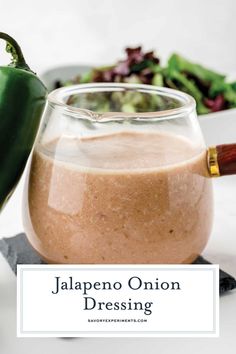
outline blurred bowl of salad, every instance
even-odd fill
[[[167,87],[183,91],[194,97],[199,118],[207,143],[220,143],[225,140],[225,134],[227,134],[227,141],[231,140],[230,133],[232,136],[232,140],[236,140],[236,115],[236,81],[228,79],[226,75],[217,72],[197,63],[191,61],[176,53],[171,54],[165,65],[162,64],[160,58],[152,51],[145,52],[141,46],[134,48],[126,48],[124,58],[111,65],[95,67],[83,65],[65,66],[51,69],[42,74],[41,77],[50,91],[57,88],[65,86],[83,83],[102,82],[111,82],[140,83]],[[99,95],[100,102],[96,102],[97,111],[113,111],[117,108],[122,111],[127,112],[146,111],[148,106],[148,111],[157,111],[162,109],[162,101],[154,99],[147,101],[142,96],[132,95],[128,92],[121,95],[111,96],[107,97]],[[88,96],[86,100],[81,101],[79,97],[72,97],[69,104],[83,108],[93,108]],[[209,117],[214,123],[214,127],[217,127],[218,135],[212,129],[212,123],[207,122]],[[231,130],[228,128],[233,125],[235,129]]]
[[[69,66],[51,70],[45,73],[43,77],[50,90],[61,87],[74,84],[97,82],[113,82],[140,83],[167,87],[186,92],[195,98],[197,105],[197,111],[199,115],[206,114],[232,108],[236,108],[236,81],[227,82],[227,76],[190,61],[180,55],[175,53],[170,56],[166,65],[162,65],[158,56],[152,51],[144,52],[141,46],[134,48],[125,48],[126,55],[124,59],[118,61],[114,64],[107,66],[93,68],[86,66]],[[124,106],[128,110],[135,109],[138,100],[134,98],[134,102],[130,101],[130,107]]]

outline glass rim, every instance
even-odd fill
[[[90,83],[73,85],[67,86],[53,90],[48,96],[48,104],[54,108],[58,108],[79,119],[87,119],[98,122],[101,121],[133,119],[140,119],[144,118],[145,120],[152,119],[150,120],[170,119],[183,117],[195,110],[196,106],[196,103],[193,97],[181,91],[169,88],[156,86],[152,85],[142,84],[116,83]],[[91,110],[77,107],[70,105],[65,102],[65,98],[68,98],[73,95],[83,93],[125,91],[136,91],[144,93],[154,94],[174,99],[181,104],[179,107],[150,112],[136,112],[132,113],[122,112],[95,112]]]

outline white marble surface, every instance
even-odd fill
[[[146,49],[155,48],[164,59],[173,51],[177,51],[193,59],[225,72],[236,72],[236,50],[235,41],[236,23],[235,18],[236,4],[235,0],[208,0],[202,1],[190,0],[128,0],[124,1],[112,0],[53,0],[49,1],[13,0],[0,0],[0,18],[1,30],[8,32],[16,37],[23,47],[27,60],[34,70],[40,72],[51,67],[73,63],[91,64],[108,63],[121,56],[123,47],[128,45],[144,44]],[[236,291],[222,297],[220,303],[220,338],[214,339],[94,339],[16,339],[16,279],[4,259],[0,255],[0,354],[6,354],[79,353],[88,354],[97,353],[110,354],[127,353],[136,354],[151,353],[172,354],[176,352],[184,354],[219,354],[226,351],[230,354],[235,354],[236,312]],[[215,180],[215,221],[211,239],[205,252],[206,256],[236,276],[236,176]],[[21,216],[22,180],[13,197],[0,216],[0,236],[11,236],[23,230]],[[222,120],[218,129],[206,121],[203,126],[209,142],[222,141],[226,138],[236,141],[236,114],[235,121],[224,125]],[[7,62],[8,56],[1,55],[1,63]],[[4,45],[0,43],[1,54]]]

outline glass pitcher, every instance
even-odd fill
[[[226,147],[206,148],[197,117],[193,98],[184,93],[169,89],[143,85],[98,83],[72,86],[56,90],[48,96],[48,102],[41,129],[35,147],[25,189],[24,206],[24,221],[26,233],[30,243],[43,259],[50,263],[107,264],[125,264],[190,263],[194,261],[206,246],[211,231],[213,216],[213,201],[211,177],[233,172],[232,161],[226,161],[225,156]],[[235,146],[230,146],[230,151],[236,152]]]

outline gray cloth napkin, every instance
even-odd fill
[[[40,257],[34,250],[29,243],[24,232],[13,237],[0,239],[0,251],[6,259],[14,273],[18,272],[17,271],[17,264],[44,264]]]
[[[16,274],[17,270],[17,264],[45,264],[45,263],[30,245],[24,232],[13,237],[0,239],[0,251],[6,259],[9,264],[11,268]],[[227,292],[236,288],[236,280],[230,275],[224,271],[220,269],[220,286],[219,290],[220,294]],[[206,260],[200,255],[194,263],[197,264],[212,264]]]

